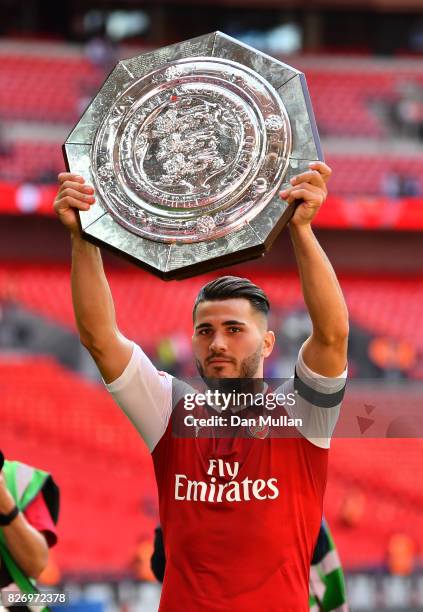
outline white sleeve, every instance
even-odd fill
[[[141,435],[151,453],[165,431],[172,411],[172,378],[168,373],[159,374],[156,368],[138,345],[133,342],[133,349],[130,361],[121,375],[111,383],[104,383],[107,389]]]
[[[296,378],[288,381],[289,390],[295,392],[295,404],[285,407],[291,418],[301,418],[302,426],[299,430],[310,442],[322,448],[329,448],[331,437],[339,416],[342,399],[345,388],[347,375],[347,368],[338,377],[326,377],[315,372],[306,365],[303,359],[303,345],[300,349],[296,366]]]

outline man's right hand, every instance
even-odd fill
[[[84,211],[89,210],[90,206],[95,203],[94,190],[92,186],[85,184],[84,177],[66,172],[58,174],[59,189],[54,202],[54,209],[61,222],[73,235],[80,235],[80,230],[76,211],[80,210]]]

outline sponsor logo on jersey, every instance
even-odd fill
[[[220,503],[227,502],[247,502],[253,500],[273,500],[279,496],[278,482],[276,478],[262,479],[252,479],[247,476],[241,481],[237,480],[240,466],[239,462],[230,462],[219,459],[209,459],[209,467],[207,471],[208,480],[200,481],[192,480],[185,474],[175,474],[175,500],[180,501]]]

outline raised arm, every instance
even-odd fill
[[[93,188],[86,184],[82,177],[68,173],[60,173],[59,178],[59,189],[54,204],[54,208],[60,220],[70,233],[72,245],[72,264],[71,281],[74,312],[81,342],[92,355],[105,381],[111,382],[120,376],[131,358],[133,343],[121,334],[117,326],[112,295],[104,271],[100,252],[98,248],[82,239],[77,218],[77,210],[87,210],[95,202]]]
[[[315,162],[311,167],[310,171],[300,174],[291,181],[292,185],[280,195],[290,203],[301,200],[289,224],[290,234],[294,249],[304,297],[313,325],[312,335],[306,341],[303,352],[303,359],[307,366],[316,373],[329,377],[341,374],[346,367],[348,336],[348,313],[344,298],[334,270],[312,230],[311,223],[327,196],[326,184],[331,174],[331,169],[322,162]]]

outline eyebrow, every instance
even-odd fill
[[[223,325],[228,326],[234,325],[239,326],[243,326],[247,325],[243,322],[235,320],[228,320],[223,323]],[[196,326],[195,329],[198,330],[213,327],[211,323],[204,322]]]

